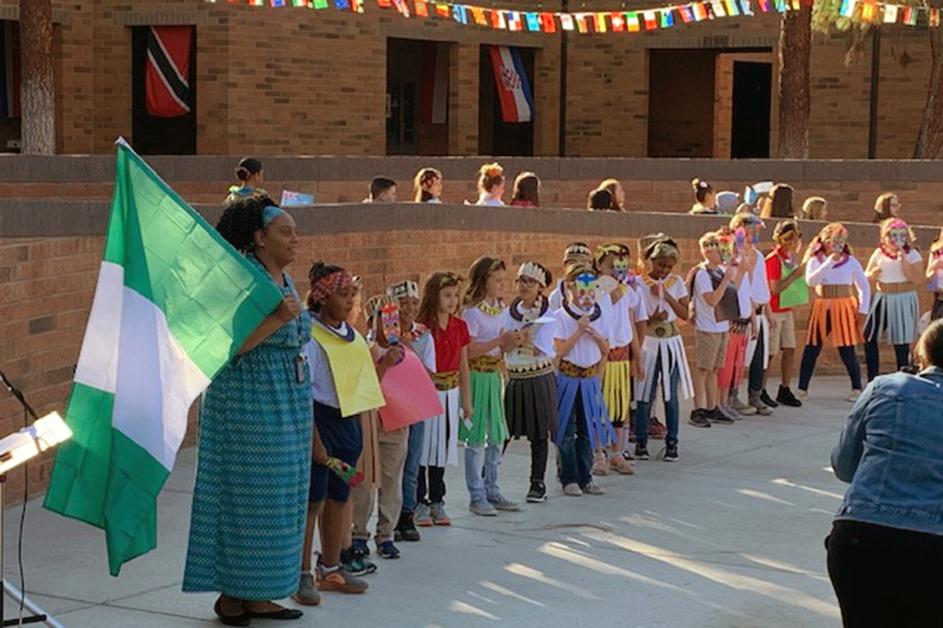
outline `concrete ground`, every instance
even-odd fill
[[[601,478],[606,496],[566,498],[554,484],[549,502],[487,520],[469,515],[461,467],[449,469],[447,506],[454,523],[451,528],[424,529],[421,544],[401,544],[402,559],[380,562],[380,572],[368,577],[371,587],[365,596],[326,595],[322,607],[310,609],[292,626],[379,626],[404,627],[509,625],[518,628],[586,625],[716,627],[840,626],[839,612],[826,572],[823,541],[844,489],[829,470],[829,455],[850,407],[845,379],[817,379],[813,399],[802,410],[781,409],[772,417],[748,417],[735,425],[699,430],[681,423],[681,463],[639,462],[636,476]],[[159,549],[125,566],[119,579],[108,575],[101,532],[43,510],[37,500],[29,505],[24,543],[27,585],[33,599],[67,626],[105,628],[126,626],[176,628],[214,625],[213,595],[193,595],[180,592],[188,529],[195,451],[183,451],[159,503]],[[508,495],[522,499],[527,489],[529,451],[525,441],[511,445],[502,468],[502,485]],[[7,577],[15,580],[16,509],[10,509],[6,525]],[[255,620],[257,626],[286,624]]]

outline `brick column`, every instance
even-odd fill
[[[560,61],[560,35],[556,35],[553,42],[535,51],[535,64],[533,86],[535,108],[533,152],[535,156],[557,156],[559,152],[559,137]]]
[[[449,155],[478,155],[479,121],[479,110],[478,106],[479,88],[479,43],[453,43],[450,47],[449,94],[448,149]]]

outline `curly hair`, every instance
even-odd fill
[[[227,205],[216,226],[217,230],[223,238],[239,251],[245,253],[253,248],[255,232],[264,228],[263,217],[265,207],[278,205],[269,196],[252,196],[237,200]]]

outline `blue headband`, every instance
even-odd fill
[[[271,205],[265,207],[263,211],[263,228],[267,227],[272,221],[283,215],[286,215],[286,212],[277,206]]]

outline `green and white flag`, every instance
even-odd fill
[[[44,507],[105,529],[110,573],[117,576],[123,563],[156,548],[156,499],[174,465],[176,454],[186,433],[188,409],[264,318],[276,308],[283,295],[266,276],[253,267],[161,179],[123,140],[119,140],[114,191],[103,260],[65,418],[75,436],[58,451]]]

